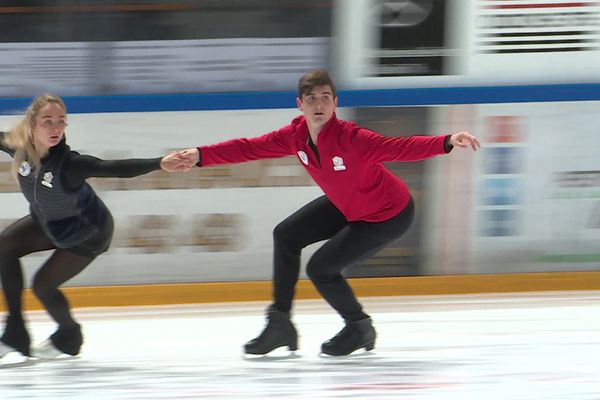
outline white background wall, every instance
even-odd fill
[[[597,245],[600,235],[600,179],[594,178],[600,170],[597,128],[600,124],[600,102],[572,102],[438,107],[428,123],[437,134],[468,128],[481,139],[484,149],[474,154],[457,149],[450,154],[427,161],[425,184],[428,198],[422,251],[425,274],[496,273],[565,270],[593,270],[599,268]],[[226,178],[207,168],[198,179],[195,174],[176,189],[131,189],[146,177],[122,180],[126,190],[99,190],[100,195],[114,213],[117,227],[114,244],[110,251],[100,257],[83,273],[68,283],[74,286],[89,285],[246,280],[262,280],[271,278],[272,230],[278,222],[322,192],[308,181],[290,186],[269,186],[247,187],[220,185]],[[105,158],[159,156],[173,149],[212,143],[235,137],[257,135],[281,127],[299,113],[294,109],[281,110],[82,114],[69,116],[68,139],[73,149]],[[27,213],[27,204],[19,192],[0,193],[0,219],[5,224]],[[292,161],[284,165],[262,166],[258,169],[269,175],[306,178],[304,171]],[[493,124],[498,120],[511,122],[506,132],[518,132],[517,138],[507,143],[498,142],[498,127]],[[27,256],[24,263],[28,279],[48,254]],[[166,216],[167,224],[145,228],[135,225],[148,216]],[[206,240],[216,237],[227,245],[192,245],[186,241],[198,233]],[[517,149],[522,159],[497,159],[492,153],[499,148]],[[131,232],[146,232],[151,246],[131,246]],[[228,215],[235,223],[231,226],[212,226],[209,219],[216,214]],[[516,210],[508,220],[488,221],[486,215],[499,210]],[[0,126],[9,127],[18,117],[6,116],[0,118]],[[246,162],[233,172],[241,175],[255,167]],[[493,200],[512,197],[518,199],[510,204],[495,204]],[[578,171],[589,171],[581,180],[568,178]],[[352,110],[341,109],[340,118],[352,119]],[[303,252],[304,260],[318,247],[317,243]],[[5,172],[0,175],[3,185],[13,178]],[[493,162],[500,162],[500,171],[494,171]],[[488,183],[507,180],[498,187]],[[8,163],[8,156],[2,155],[1,162]],[[174,182],[182,177],[167,175]],[[156,177],[147,181],[154,186]]]

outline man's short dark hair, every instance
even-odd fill
[[[335,99],[336,95],[336,88],[334,83],[328,72],[325,70],[315,70],[307,73],[303,75],[300,79],[298,83],[298,97],[302,100],[302,96],[307,94],[311,92],[315,86],[331,86],[332,94]]]

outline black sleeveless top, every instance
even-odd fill
[[[95,236],[106,221],[108,210],[89,184],[85,183],[75,190],[68,189],[64,181],[63,167],[71,154],[70,148],[63,139],[61,143],[51,148],[48,155],[41,162],[40,169],[36,171],[26,160],[21,165],[18,172],[18,180],[22,192],[29,203],[31,214],[40,225],[46,234],[58,248],[67,248],[75,246]]]
[[[95,236],[102,229],[110,212],[85,179],[89,177],[134,177],[160,169],[160,158],[113,160],[104,160],[72,151],[64,139],[50,149],[48,155],[42,159],[40,168],[37,172],[33,165],[25,161],[20,166],[18,172],[18,181],[22,192],[29,203],[31,215],[39,224],[51,241],[59,248],[68,248],[76,246]],[[0,131],[0,149],[14,157],[14,151],[3,144],[4,133]]]

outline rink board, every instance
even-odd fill
[[[549,273],[436,276],[376,278],[363,278],[349,279],[356,294],[360,297],[417,295],[435,295],[548,291],[587,290],[600,290],[600,272]],[[221,282],[149,285],[98,286],[94,287],[69,287],[63,289],[73,307],[132,306],[251,301],[265,301],[271,299],[271,281],[248,281],[246,282]],[[314,299],[320,297],[309,280],[299,280],[297,288],[296,299]],[[38,310],[42,307],[29,288],[25,290],[25,308],[29,310]],[[4,304],[0,304],[0,309],[4,309]]]

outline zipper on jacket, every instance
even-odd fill
[[[312,140],[309,134],[308,139],[308,145],[311,150],[317,161],[318,168],[321,169],[320,154],[317,146]]]
[[[36,170],[33,189],[34,199],[37,207],[39,208],[39,202],[37,196],[37,188],[39,181],[38,183],[39,170]]]

